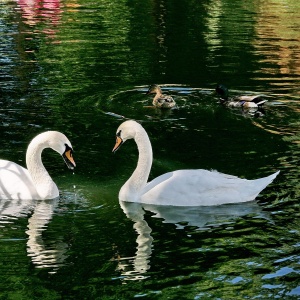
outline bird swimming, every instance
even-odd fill
[[[42,151],[46,148],[50,148],[59,153],[63,158],[69,169],[73,169],[76,166],[73,157],[73,151],[71,143],[65,135],[57,131],[46,131],[36,136],[29,144],[26,154],[26,161],[27,169],[13,162],[6,160],[0,160],[0,199],[23,200],[28,200],[32,199],[36,200],[53,199],[59,196],[59,190],[47,171],[44,166],[41,159]]]
[[[222,84],[218,84],[215,89],[216,93],[219,95],[221,103],[229,107],[233,107],[252,108],[257,108],[262,106],[268,100],[264,99],[261,95],[246,95],[236,96],[232,98],[229,97],[229,92],[227,87]]]
[[[130,177],[121,188],[119,192],[119,200],[124,201],[151,204],[159,205],[182,206],[207,206],[224,204],[229,203],[239,203],[254,200],[261,191],[277,177],[279,171],[266,177],[253,180],[240,179],[238,177],[217,172],[200,169],[195,169],[177,170],[161,175],[149,182],[148,179],[152,164],[153,158],[152,147],[147,133],[143,127],[137,121],[129,120],[122,123],[117,130],[116,135],[116,143],[112,151],[116,152],[125,141],[133,138],[137,145],[139,153],[138,162],[136,168]]]
[[[157,85],[155,84],[150,86],[147,92],[147,94],[156,94],[153,99],[153,100],[152,104],[156,107],[160,108],[164,108],[169,109],[175,107],[176,104],[172,96],[166,95],[163,94],[161,88]]]

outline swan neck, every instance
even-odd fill
[[[49,174],[45,168],[42,162],[42,152],[44,149],[49,147],[46,142],[34,139],[29,145],[26,154],[26,163],[28,171],[35,186],[37,191],[41,198],[44,198],[44,195],[47,195],[50,189],[51,190],[55,185],[54,189],[56,189],[56,186]]]
[[[145,131],[137,132],[135,139],[138,148],[139,156],[137,166],[135,170],[131,176],[125,184],[130,192],[131,201],[137,201],[142,192],[142,189],[146,186],[151,168],[152,164],[153,157],[151,144],[147,134]]]
[[[139,134],[135,139],[135,140],[137,144],[139,155],[137,166],[134,172],[139,179],[140,177],[141,185],[145,186],[148,180],[152,164],[153,156],[152,151],[152,147],[150,141],[146,132],[143,132],[143,134]]]
[[[42,153],[42,152],[46,147],[40,144],[36,144],[33,140],[28,147],[26,155],[26,161],[27,167],[30,173],[32,173],[31,171],[39,170],[39,171],[43,170],[47,171],[46,170],[43,165],[41,157]]]

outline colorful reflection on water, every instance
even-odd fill
[[[74,147],[77,165],[74,175],[65,169],[56,154],[44,151],[43,160],[47,169],[61,190],[60,198],[49,201],[0,201],[0,299],[130,299],[138,297],[152,299],[286,299],[299,297],[299,111],[299,2],[295,0],[280,2],[274,0],[246,2],[218,1],[172,1],[144,2],[142,6],[140,1],[85,1],[77,0],[51,1],[19,0],[0,2],[0,90],[1,142],[0,157],[24,164],[26,147],[33,136],[42,131],[52,129],[61,131],[68,135]],[[150,136],[154,154],[151,178],[175,169],[194,168],[212,169],[250,179],[264,176],[278,170],[282,171],[277,179],[253,202],[246,204],[190,208],[163,207],[119,202],[118,191],[134,169],[137,159],[136,145],[130,142],[116,154],[111,154],[117,127],[126,118],[140,120]],[[228,86],[232,96],[244,94],[263,94],[268,101],[262,114],[223,107],[214,93],[215,85],[220,82]],[[161,111],[151,107],[152,98],[145,94],[151,83],[161,84],[164,92],[175,98],[179,108],[170,111]]]

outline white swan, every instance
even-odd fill
[[[73,157],[73,150],[70,142],[64,134],[56,131],[47,131],[36,136],[29,144],[26,155],[26,161],[28,170],[13,162],[5,160],[0,160],[0,199],[34,199],[38,200],[55,198],[59,196],[58,188],[51,178],[44,166],[43,166],[41,158],[42,152],[45,148],[51,148],[62,155],[68,167],[72,169],[76,166]]]
[[[146,132],[140,124],[134,121],[130,120],[121,124],[117,130],[116,141],[113,151],[114,152],[128,139],[134,139],[137,145],[139,152],[138,164],[132,175],[122,187],[119,193],[119,199],[123,201],[136,202],[160,205],[187,206],[205,206],[244,202],[254,200],[259,193],[278,176],[279,171],[267,177],[254,180],[241,179],[237,177],[220,173],[216,171],[209,171],[200,169],[184,170],[178,170],[164,174],[147,183],[152,163],[152,149],[150,141]]]

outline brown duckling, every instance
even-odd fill
[[[156,94],[152,102],[154,106],[160,108],[164,108],[168,109],[173,108],[176,104],[174,100],[171,96],[163,94],[161,88],[157,85],[156,84],[150,86],[147,92],[147,94]]]

